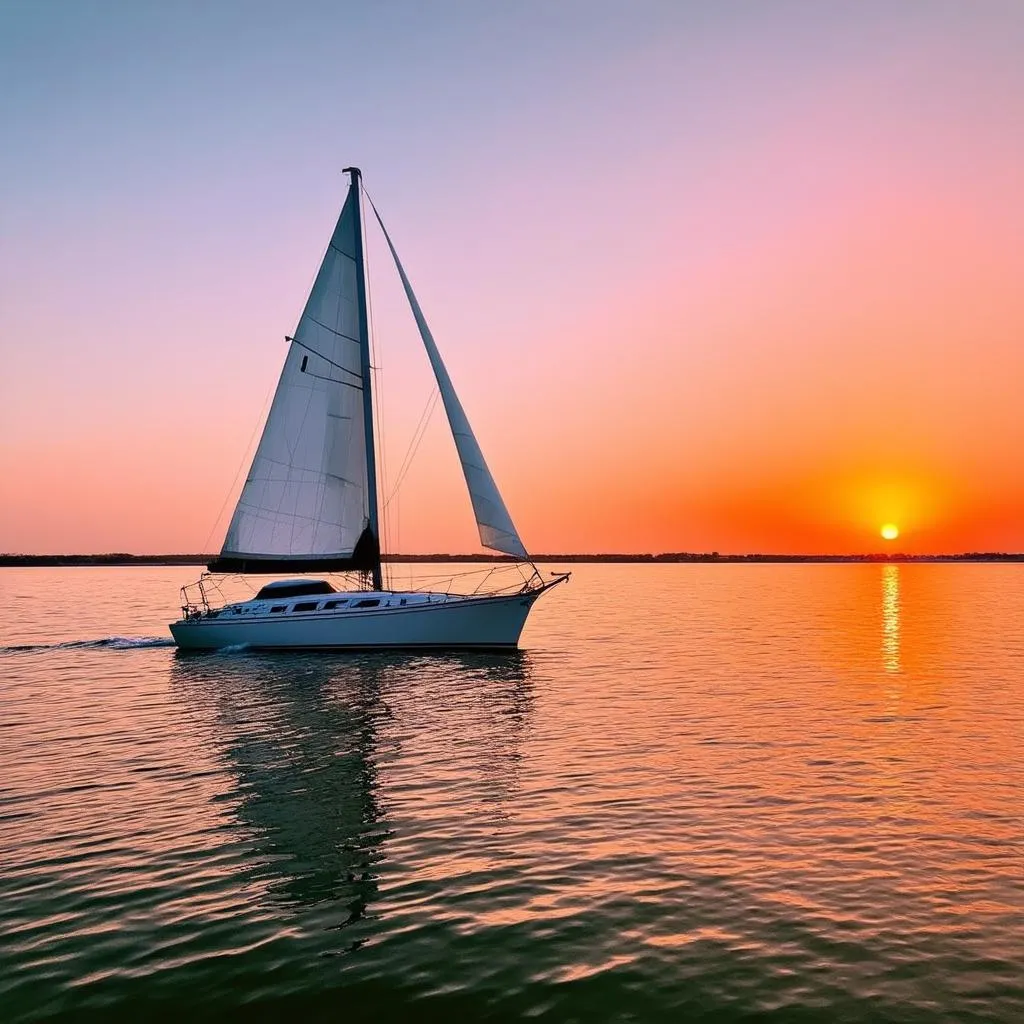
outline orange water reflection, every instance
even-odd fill
[[[882,658],[886,672],[900,672],[900,568],[898,564],[882,565]]]

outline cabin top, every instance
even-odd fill
[[[331,594],[336,592],[334,587],[328,581],[318,580],[291,579],[272,582],[263,586],[257,594],[255,600],[264,599],[274,599],[312,595]]]

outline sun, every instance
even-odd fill
[[[881,527],[880,532],[883,539],[888,540],[895,540],[899,535],[899,529],[894,523],[886,523]]]

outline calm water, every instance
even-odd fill
[[[165,625],[193,568],[0,570],[0,1018],[7,1022],[55,1018],[433,1019],[660,1020],[1024,1021],[1024,570],[1000,565],[586,566],[534,608],[519,656],[175,655]]]

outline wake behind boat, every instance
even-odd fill
[[[388,590],[382,572],[361,199],[361,173],[353,167],[348,195],[289,349],[268,417],[221,550],[197,584],[183,589],[182,618],[169,626],[180,648],[213,649],[237,645],[259,648],[515,648],[533,602],[544,592],[569,577],[558,573],[545,580],[531,561],[485,461],[400,260],[375,206],[374,212],[395,263],[437,383],[463,471],[483,546],[515,559],[521,573],[513,586],[464,594],[451,591]],[[211,574],[337,573],[348,573],[353,586],[338,591],[328,580],[301,578],[266,583],[253,598],[216,607],[210,602]]]

